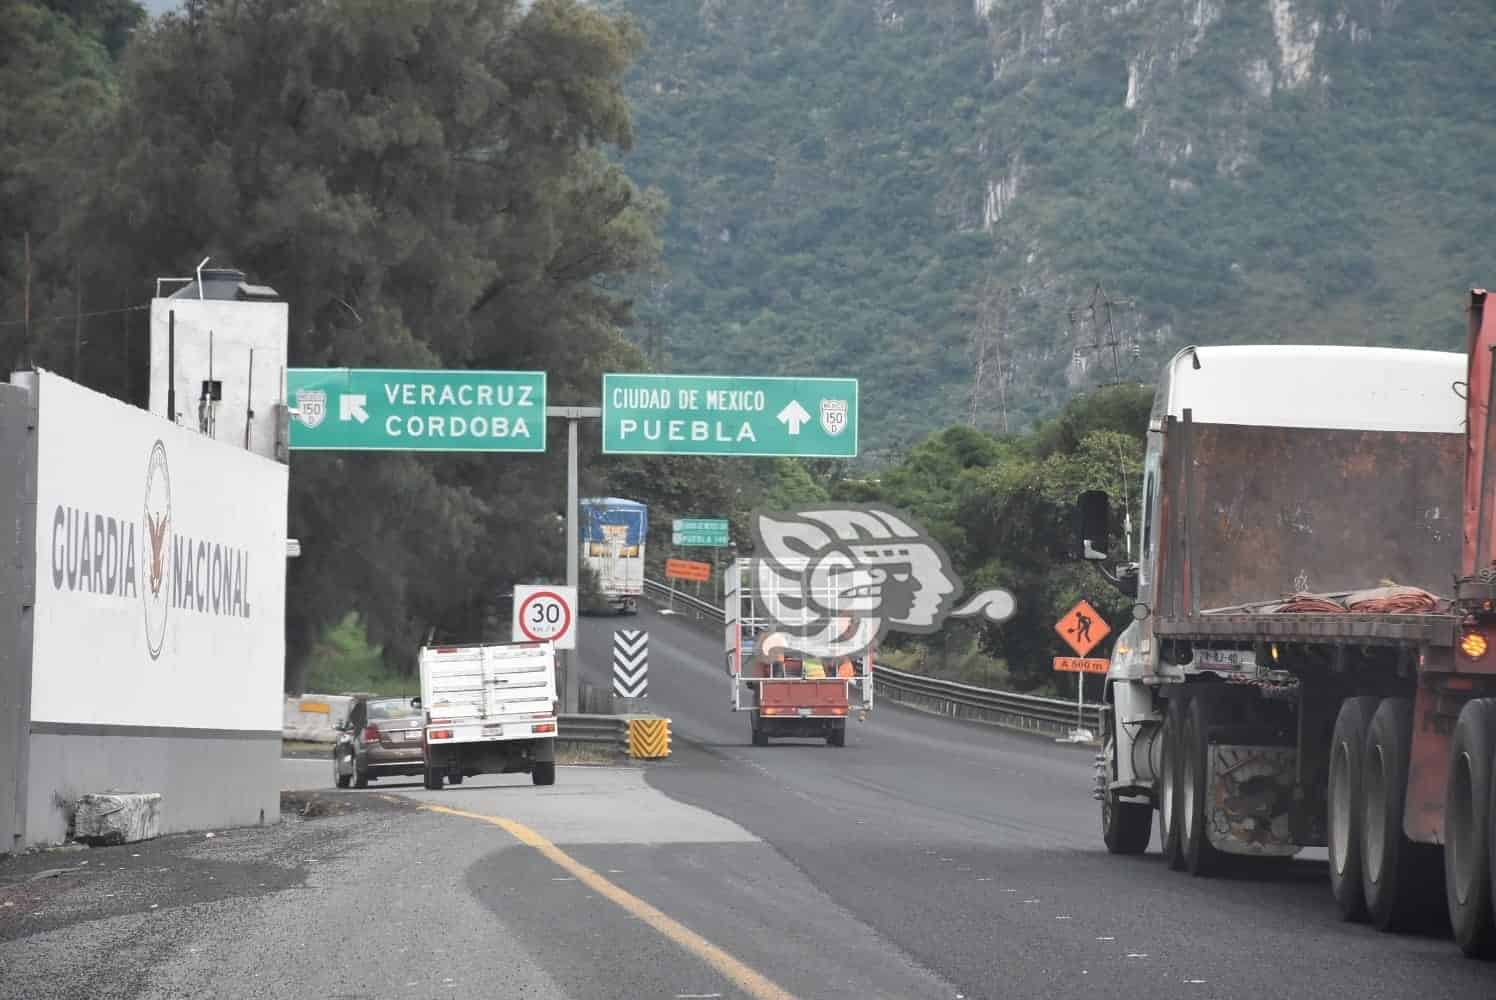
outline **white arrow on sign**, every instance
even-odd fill
[[[345,394],[340,396],[340,421],[347,421],[351,419],[357,420],[361,424],[369,419],[365,407],[367,400],[367,396],[362,394]]]
[[[800,432],[801,426],[812,418],[810,414],[797,400],[793,400],[777,414],[777,419],[786,425],[791,436],[797,436]]]

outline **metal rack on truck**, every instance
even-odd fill
[[[874,651],[871,647],[852,656],[829,658],[821,663],[822,675],[806,668],[814,661],[795,648],[795,629],[829,619],[849,622],[849,617],[837,615],[838,594],[829,592],[814,594],[825,614],[807,606],[799,618],[789,621],[768,615],[755,578],[756,558],[737,559],[726,574],[724,611],[727,672],[731,680],[733,711],[749,713],[753,744],[767,746],[772,737],[824,738],[829,746],[844,746],[848,718],[854,714],[862,721],[873,706],[872,668]],[[764,642],[783,642],[785,656],[765,655]]]

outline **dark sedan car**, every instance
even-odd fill
[[[340,734],[333,751],[335,780],[338,787],[366,787],[369,780],[394,775],[423,775],[425,770],[422,737],[423,715],[418,707],[418,698],[359,698],[352,705],[348,720],[340,727]]]

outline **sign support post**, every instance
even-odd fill
[[[566,542],[566,579],[568,588],[577,588],[579,580],[579,536],[578,532],[579,484],[578,456],[579,446],[579,422],[584,419],[597,419],[601,417],[601,407],[555,407],[546,407],[546,416],[565,419],[568,426]],[[560,651],[561,662],[558,666],[558,685],[561,695],[563,713],[574,714],[577,709],[577,691],[571,681],[572,654],[568,651]]]

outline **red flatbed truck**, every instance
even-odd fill
[[[724,612],[727,673],[731,679],[733,711],[749,713],[753,745],[766,747],[772,737],[824,738],[829,746],[845,746],[847,720],[853,715],[864,721],[873,704],[872,648],[851,658],[851,676],[838,676],[834,659],[825,660],[825,677],[806,677],[803,659],[792,651],[783,658],[782,666],[770,663],[762,654],[761,641],[775,634],[782,625],[768,618],[754,587],[753,558],[736,560],[726,575]],[[834,607],[834,597],[826,600]]]
[[[1110,658],[1096,784],[1105,843],[1114,854],[1146,851],[1155,817],[1168,867],[1201,876],[1216,870],[1225,855],[1290,856],[1307,846],[1328,847],[1332,893],[1344,917],[1386,930],[1422,930],[1447,911],[1460,949],[1472,957],[1496,955],[1493,798],[1496,788],[1496,453],[1492,352],[1496,349],[1496,303],[1478,288],[1468,298],[1467,354],[1363,348],[1232,347],[1188,349],[1171,361],[1156,394],[1145,459],[1140,556],[1107,576],[1138,603]],[[1081,547],[1086,559],[1105,559],[1110,515],[1106,496],[1095,492],[1081,496]]]

